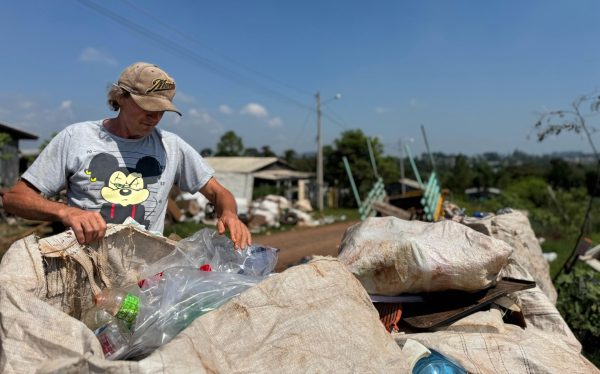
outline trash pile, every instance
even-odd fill
[[[325,224],[329,224],[347,219],[344,215],[338,217],[330,216],[326,216],[320,219],[314,219],[310,213],[313,210],[308,200],[297,201],[293,204],[285,197],[274,195],[268,195],[264,197],[253,201],[250,205],[248,227],[254,233],[259,233],[269,228],[276,228],[282,225],[294,225],[308,227],[312,227]]]
[[[82,372],[167,372],[171,373],[290,372],[437,372],[518,373],[546,372],[600,373],[580,352],[581,347],[554,306],[537,258],[545,262],[526,217],[518,211],[478,219],[429,223],[402,220],[394,217],[370,218],[349,228],[343,236],[338,258],[319,257],[276,274],[248,269],[270,269],[270,262],[250,260],[253,254],[210,249],[205,243],[222,238],[199,233],[179,243],[151,235],[133,226],[112,225],[102,242],[82,248],[69,233],[39,240],[31,236],[14,243],[0,264],[0,338],[3,348],[0,366],[7,374],[34,371],[45,373]],[[101,332],[126,335],[121,344],[127,348],[107,353],[98,337],[79,320],[106,326]],[[200,289],[208,277],[216,277],[209,290],[222,289],[215,294]],[[118,321],[107,327],[107,321]]]
[[[244,199],[236,198],[239,214],[242,219],[248,226],[252,233],[261,233],[271,228],[278,228],[282,225],[293,225],[309,227],[333,223],[339,220],[345,220],[345,216],[338,217],[328,216],[321,219],[316,219],[311,216],[313,209],[309,201],[305,199],[293,203],[284,197],[276,195],[269,195],[256,199],[249,203]],[[217,217],[212,206],[206,198],[200,193],[191,194],[187,193],[175,193],[175,197],[169,213],[177,222],[188,221],[210,225],[215,225]]]
[[[436,351],[452,359],[468,372],[564,372],[590,373],[599,371],[580,354],[581,346],[555,307],[556,293],[549,277],[548,266],[526,216],[521,212],[511,210],[499,215],[488,215],[484,218],[463,218],[462,224],[449,220],[432,223],[405,221],[393,217],[371,218],[348,229],[343,237],[338,258],[357,278],[369,293],[380,315],[380,319],[409,357],[416,343],[432,352]]]
[[[214,230],[204,229],[178,243],[170,254],[147,266],[141,273],[141,279],[136,284],[123,288],[106,288],[94,296],[94,306],[84,311],[81,319],[94,333],[100,341],[105,357],[109,360],[142,357],[169,341],[198,317],[218,307],[230,299],[256,284],[273,271],[277,261],[277,249],[258,246],[250,246],[242,251],[235,251],[232,243],[227,237],[218,235]]]

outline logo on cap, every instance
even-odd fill
[[[175,89],[175,82],[168,79],[158,78],[153,80],[152,85],[151,87],[146,90],[146,94],[153,92],[169,90],[171,90]]]

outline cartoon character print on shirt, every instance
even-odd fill
[[[100,212],[107,223],[122,223],[127,217],[131,217],[148,229],[150,221],[145,218],[145,206],[140,204],[148,199],[150,192],[146,187],[157,182],[162,172],[162,168],[156,157],[146,156],[139,159],[134,168],[120,167],[116,157],[107,153],[100,153],[93,157],[85,174],[89,176],[90,182],[104,182],[104,186],[100,192],[101,197],[108,202],[102,205]]]

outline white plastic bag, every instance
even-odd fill
[[[428,292],[450,290],[476,291],[491,286],[496,279],[501,269],[505,266],[512,251],[512,247],[503,241],[495,239],[453,221],[445,221],[434,223],[402,220],[394,217],[369,218],[347,229],[343,236],[338,257],[361,282],[370,294],[395,295],[402,293]]]

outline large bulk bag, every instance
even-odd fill
[[[130,226],[117,225],[110,227],[105,238],[99,243],[83,248],[68,233],[42,240],[30,236],[14,243],[0,263],[0,371],[4,373],[190,373],[226,373],[367,372],[405,372],[409,370],[401,358],[401,349],[382,325],[366,291],[343,264],[332,258],[320,258],[271,276],[218,308],[198,318],[171,341],[139,361],[111,361],[104,359],[101,347],[93,332],[77,319],[82,310],[91,305],[92,283],[101,288],[109,283],[115,288],[135,281],[144,266],[171,252],[175,244],[161,237],[155,237]],[[42,257],[40,245],[46,255]]]
[[[490,286],[495,282],[501,269],[506,265],[512,249],[507,243],[483,234],[461,224],[451,221],[432,223],[417,221],[407,221],[392,217],[373,217],[355,225],[346,230],[342,239],[338,257],[361,282],[370,294],[395,295],[402,293],[431,292],[448,290],[477,291]]]

